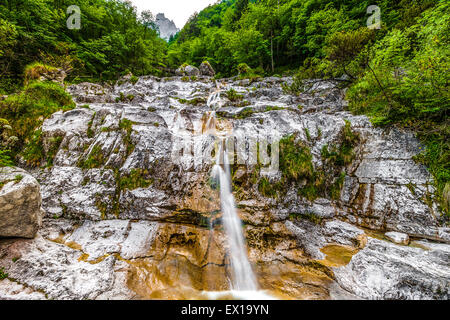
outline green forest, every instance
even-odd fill
[[[0,164],[12,164],[18,154],[33,147],[32,134],[43,118],[60,109],[73,107],[73,103],[63,89],[50,84],[33,82],[33,68],[40,66],[65,69],[68,74],[67,83],[86,81],[113,81],[126,74],[166,76],[184,63],[197,66],[207,60],[217,72],[216,78],[238,76],[254,79],[266,76],[294,75],[294,84],[284,87],[287,92],[299,95],[305,87],[304,79],[338,79],[346,91],[350,112],[368,115],[375,126],[397,126],[413,130],[426,147],[416,160],[426,165],[435,178],[435,186],[447,212],[450,199],[449,100],[450,2],[442,0],[378,0],[222,0],[193,15],[179,33],[167,42],[159,38],[152,14],[148,11],[140,14],[129,2],[118,0],[78,0],[77,4],[81,10],[81,30],[69,30],[65,24],[68,17],[66,10],[74,2],[66,0],[2,0],[0,7],[0,95],[8,95],[0,104]],[[381,11],[381,27],[376,29],[367,28],[367,21],[371,16],[366,10],[371,5],[377,5]],[[12,144],[10,136],[19,141]]]

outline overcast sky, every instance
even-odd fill
[[[137,7],[139,12],[143,10],[150,10],[155,17],[157,13],[164,13],[167,18],[174,21],[177,27],[181,29],[187,21],[190,16],[195,12],[201,11],[202,9],[206,7],[210,4],[217,2],[217,0],[131,0],[133,4]]]

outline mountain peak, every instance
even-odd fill
[[[171,36],[175,35],[179,30],[173,21],[167,18],[166,18],[164,13],[158,13],[156,16],[155,22],[156,24],[159,28],[160,33],[160,37],[166,40],[169,40]]]

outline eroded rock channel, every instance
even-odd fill
[[[195,79],[142,77],[135,83],[120,81],[113,87],[84,83],[67,88],[79,106],[75,110],[55,113],[42,127],[45,151],[55,153],[52,167],[37,169],[30,172],[41,185],[42,205],[45,215],[36,239],[0,239],[0,262],[8,276],[0,282],[0,299],[198,299],[213,298],[215,293],[229,290],[230,262],[221,218],[219,192],[211,179],[212,161],[197,161],[195,146],[201,145],[201,153],[214,160],[214,149],[208,149],[213,139],[204,133],[208,97],[217,89],[217,84],[209,77]],[[266,78],[252,83],[247,80],[220,80],[222,101],[216,112],[217,126],[246,138],[277,132],[281,138],[279,171],[265,174],[263,163],[250,154],[231,165],[233,192],[241,219],[249,257],[261,289],[275,297],[285,299],[448,299],[450,274],[450,234],[433,199],[432,178],[426,168],[412,160],[422,147],[412,134],[395,129],[385,130],[374,128],[366,116],[355,116],[345,111],[344,93],[332,82],[317,82],[299,97],[283,93],[282,85],[290,78]],[[383,235],[387,230],[409,235],[408,245],[395,244]]]

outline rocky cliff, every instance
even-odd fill
[[[41,182],[43,207],[47,216],[36,240],[3,240],[0,244],[0,263],[9,275],[0,285],[0,298],[106,299],[157,298],[204,298],[207,291],[228,290],[229,257],[222,228],[217,186],[210,180],[215,138],[205,133],[210,125],[207,115],[213,112],[206,101],[218,86],[210,77],[200,77],[194,82],[179,78],[140,77],[136,84],[121,80],[114,87],[84,83],[68,87],[79,107],[70,111],[56,113],[43,124],[44,148],[54,150],[53,141],[60,141],[52,167],[34,170],[33,175]],[[450,274],[450,234],[433,199],[432,178],[426,168],[412,160],[422,147],[412,134],[395,129],[385,130],[374,128],[366,116],[355,116],[345,111],[344,93],[332,82],[316,81],[300,96],[285,94],[283,84],[292,82],[291,78],[265,78],[258,81],[227,79],[220,81],[221,97],[214,125],[242,142],[243,155],[232,164],[233,189],[244,228],[249,254],[262,289],[277,297],[295,299],[419,299],[448,299]],[[249,147],[256,136],[272,141],[275,136],[281,138],[279,170],[266,170],[272,163],[261,163],[264,139],[258,140],[256,155]],[[394,244],[383,234],[388,231],[400,232],[412,238],[409,245]],[[294,157],[301,166],[290,167],[289,158]]]
[[[174,22],[165,17],[164,13],[158,13],[156,16],[155,22],[159,29],[160,33],[160,37],[166,40],[169,40],[171,36],[173,36],[178,32],[180,31],[176,26]]]

